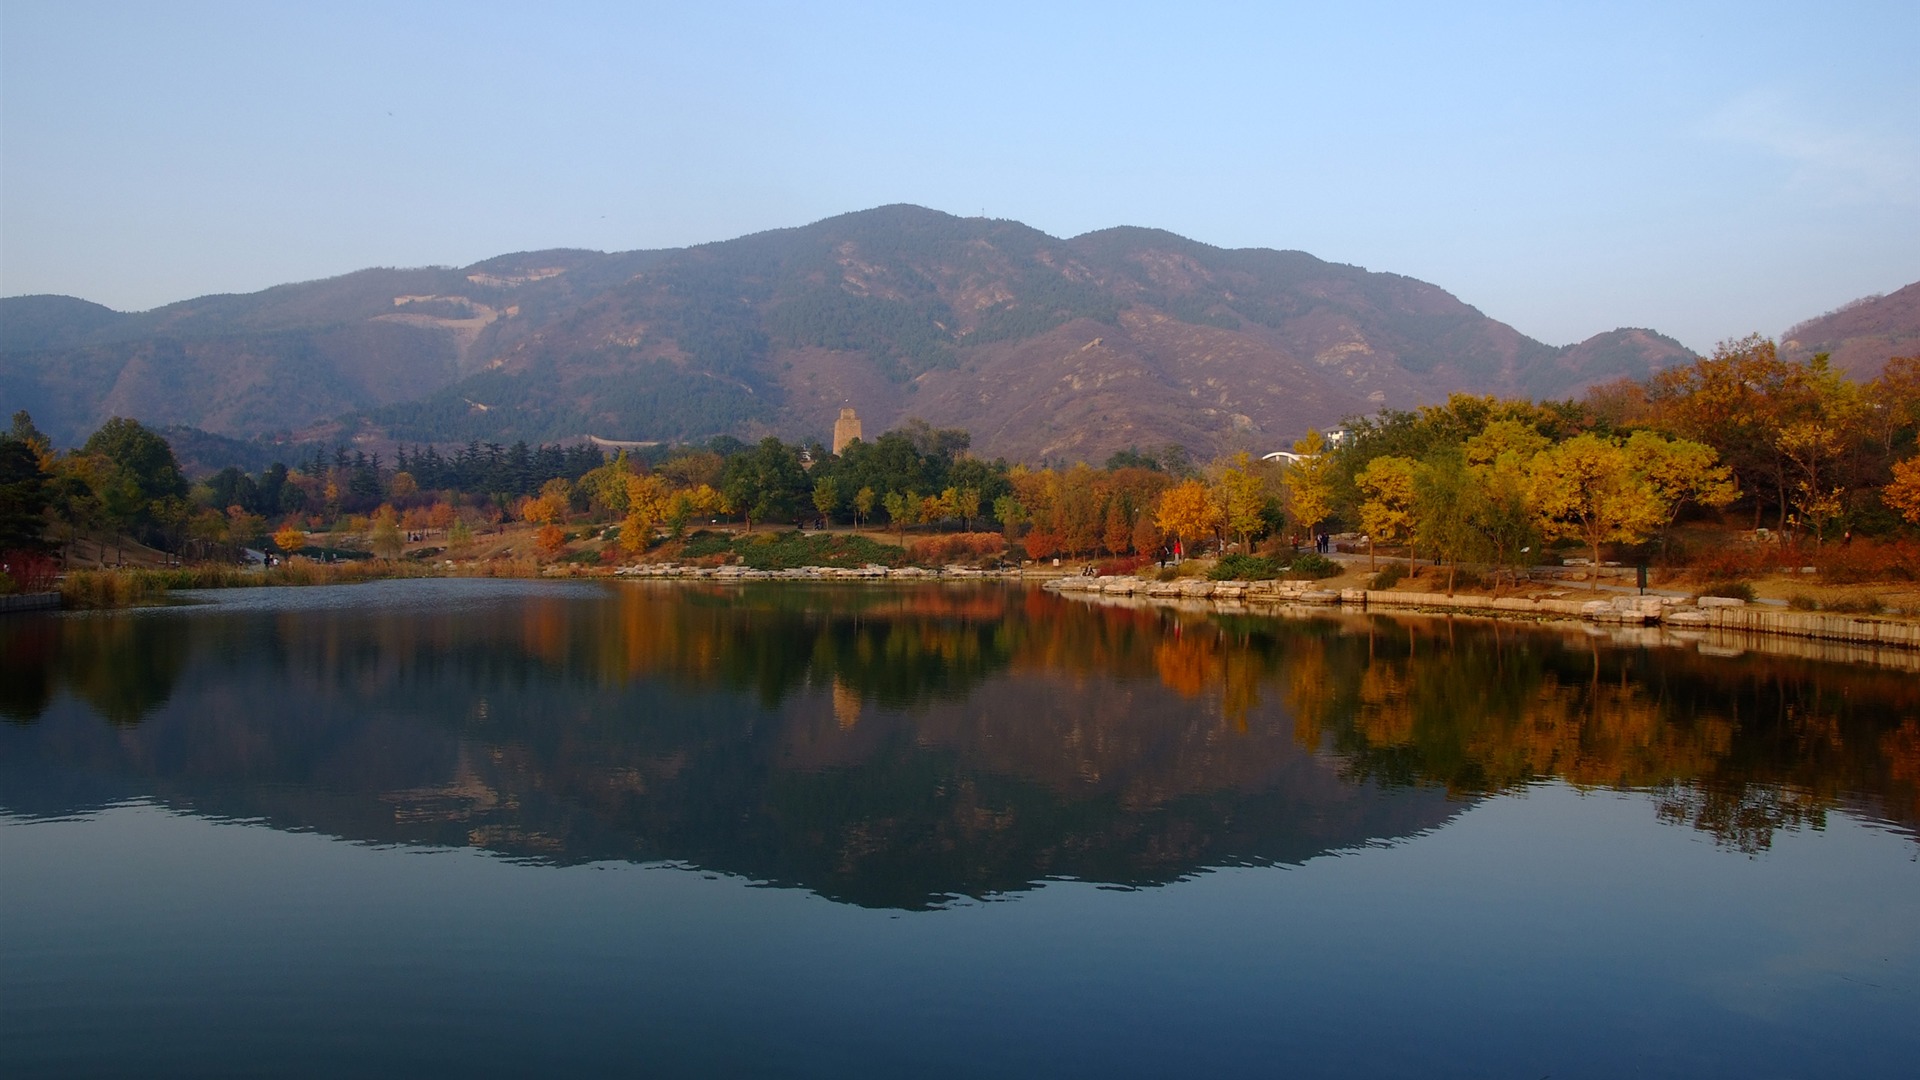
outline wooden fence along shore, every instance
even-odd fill
[[[1608,600],[1569,600],[1348,589],[1336,591],[1314,588],[1311,582],[1275,581],[1250,582],[1181,580],[1162,582],[1126,577],[1103,578],[1058,578],[1045,583],[1044,588],[1067,593],[1144,597],[1149,600],[1206,600],[1216,602],[1337,605],[1374,609],[1404,609],[1577,620],[1624,626],[1661,626],[1677,631],[1711,632],[1717,635],[1757,635],[1795,637],[1869,647],[1920,650],[1920,623],[1825,613],[1775,610],[1717,597],[1693,598],[1627,595]]]

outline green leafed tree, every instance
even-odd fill
[[[821,516],[825,524],[830,526],[833,513],[840,507],[840,495],[837,481],[832,476],[823,476],[814,483],[811,496],[812,505]]]
[[[0,436],[0,552],[46,550],[50,545],[46,542],[47,523],[46,512],[51,504],[50,478],[42,468],[38,456],[29,442],[9,436]]]
[[[1473,560],[1485,554],[1484,538],[1475,526],[1475,519],[1481,513],[1483,496],[1477,479],[1458,450],[1447,448],[1424,460],[1415,471],[1415,534],[1419,546],[1447,565],[1447,592],[1453,593],[1458,563]]]

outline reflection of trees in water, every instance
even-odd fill
[[[994,587],[894,589],[773,585],[534,593],[471,607],[126,615],[24,621],[4,628],[0,708],[17,720],[43,715],[62,687],[117,724],[163,716],[115,739],[48,738],[45,756],[85,754],[95,768],[138,776],[170,802],[375,840],[476,845],[546,860],[673,858],[865,902],[914,906],[934,896],[1011,889],[1053,874],[1135,884],[1173,879],[1204,865],[1284,860],[1433,825],[1466,799],[1543,779],[1656,792],[1661,819],[1706,830],[1731,847],[1758,851],[1778,828],[1818,827],[1829,807],[1862,806],[1899,822],[1920,821],[1920,686],[1908,675],[1806,661],[1612,649],[1560,632],[1457,620],[1319,617],[1297,620],[1083,604],[1044,593]]]
[[[168,700],[188,656],[188,643],[169,623],[134,613],[93,618],[19,617],[0,625],[0,714],[16,722],[32,722],[45,711],[60,687],[89,703],[104,718],[114,724],[133,725]]]
[[[1905,821],[1920,821],[1920,721],[1906,719],[1897,729],[1888,731],[1882,736],[1882,751],[1887,763],[1890,779],[1905,787],[1910,803]]]
[[[1206,866],[1304,860],[1320,853],[1435,827],[1460,809],[1439,794],[1357,788],[1293,742],[1290,723],[1274,705],[1229,730],[1207,703],[1159,687],[1152,660],[1157,623],[1103,622],[1057,606],[1029,620],[1008,590],[841,591],[798,604],[795,591],[618,591],[602,599],[526,596],[484,611],[327,610],[255,614],[203,611],[166,620],[192,655],[171,703],[134,731],[110,732],[91,711],[57,708],[0,754],[9,804],[20,807],[40,763],[121,781],[102,801],[148,795],[175,807],[376,841],[470,845],[542,860],[669,859],[814,890],[858,903],[918,907],[948,896],[1017,891],[1054,875],[1139,886],[1174,880]],[[53,790],[31,812],[66,813]],[[1132,674],[1111,678],[1094,656]]]
[[[1342,754],[1352,776],[1402,784],[1440,784],[1459,794],[1495,792],[1554,776],[1579,786],[1658,790],[1663,820],[1690,824],[1743,851],[1765,846],[1775,828],[1819,827],[1826,809],[1866,797],[1889,819],[1915,824],[1915,773],[1900,736],[1920,713],[1920,684],[1901,673],[1768,657],[1712,658],[1678,650],[1611,649],[1557,635],[1482,623],[1374,618],[1363,633],[1302,639],[1288,686],[1302,737]]]
[[[1751,854],[1770,848],[1775,833],[1780,829],[1824,828],[1828,806],[1810,792],[1773,784],[1701,782],[1687,785],[1668,783],[1656,788],[1657,812],[1660,820],[1710,833],[1718,843]]]

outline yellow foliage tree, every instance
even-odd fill
[[[1833,482],[1847,448],[1841,433],[1842,424],[1820,420],[1801,420],[1784,425],[1779,431],[1775,442],[1789,463],[1792,489],[1791,502],[1814,531],[1816,540],[1823,540],[1826,526],[1843,508],[1844,487]]]
[[[1371,567],[1374,544],[1382,542],[1395,543],[1409,536],[1414,522],[1415,482],[1416,464],[1411,458],[1383,455],[1374,459],[1355,477],[1355,483],[1367,497],[1359,507],[1360,525],[1370,538],[1369,553]]]
[[[576,486],[592,503],[616,516],[625,515],[630,509],[628,502],[628,479],[634,475],[634,469],[623,448],[612,460],[582,475]]]
[[[1637,543],[1666,519],[1666,508],[1653,486],[1634,472],[1626,450],[1617,442],[1587,432],[1540,452],[1533,461],[1531,495],[1543,531],[1552,537],[1577,537],[1589,546],[1593,565],[1599,566],[1601,544],[1609,542]]]
[[[971,531],[973,520],[980,516],[982,504],[982,493],[976,488],[963,488],[958,491],[955,506],[962,519],[963,531]]]
[[[1249,453],[1241,451],[1220,466],[1215,484],[1215,499],[1227,530],[1241,536],[1243,552],[1252,553],[1252,535],[1266,524],[1261,513],[1265,505],[1265,483]]]
[[[673,491],[665,479],[655,474],[639,475],[627,474],[622,478],[621,491],[609,504],[616,502],[625,508],[628,520],[638,519],[647,530],[668,518]]]
[[[282,552],[291,554],[306,544],[306,532],[294,523],[288,522],[277,529],[273,536],[274,543]]]
[[[1293,452],[1299,457],[1286,466],[1287,510],[1301,528],[1310,533],[1331,515],[1333,501],[1332,456],[1326,453],[1325,438],[1316,430],[1310,430],[1306,437],[1293,444]]]
[[[1506,461],[1514,461],[1524,465],[1550,444],[1550,440],[1530,425],[1510,418],[1491,421],[1480,433],[1465,442],[1465,458],[1468,464],[1476,466],[1491,466]]]
[[[1720,462],[1716,451],[1704,444],[1684,439],[1668,439],[1652,431],[1641,430],[1633,433],[1624,444],[1631,468],[1653,488],[1664,506],[1662,528],[1669,528],[1688,504],[1717,508],[1730,504],[1740,494],[1731,469]]]
[[[1178,537],[1185,544],[1212,535],[1222,522],[1221,514],[1205,484],[1197,480],[1188,480],[1169,488],[1162,494],[1154,519],[1163,532]]]
[[[372,517],[370,541],[375,553],[385,559],[397,558],[404,548],[404,539],[400,531],[398,513],[389,505],[382,505]]]

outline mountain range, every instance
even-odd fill
[[[76,443],[112,414],[244,439],[373,443],[599,439],[635,442],[693,440],[720,434],[824,440],[841,406],[855,406],[871,435],[911,417],[972,432],[975,452],[1025,461],[1100,460],[1117,449],[1182,444],[1199,457],[1231,448],[1270,450],[1346,416],[1438,400],[1455,390],[1553,398],[1693,359],[1685,346],[1649,329],[1619,329],[1561,348],[1538,342],[1429,283],[1281,250],[1217,248],[1154,229],[1120,227],[1061,240],[1019,223],[894,205],[691,248],[607,254],[570,248],[506,255],[462,268],[374,269],[247,294],[204,297],[130,314],[66,296],[0,299],[0,401],[27,409],[60,444]]]
[[[1821,316],[1792,327],[1781,336],[1780,351],[1786,357],[1798,360],[1825,352],[1836,369],[1861,382],[1877,377],[1889,357],[1920,355],[1920,281],[1889,294],[1862,298]]]

